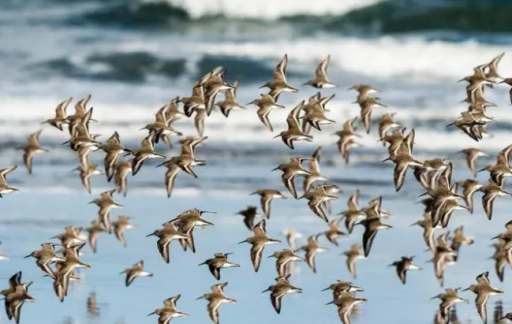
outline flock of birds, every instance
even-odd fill
[[[193,167],[205,165],[207,161],[196,158],[196,148],[204,144],[208,137],[204,136],[206,118],[217,108],[228,118],[231,111],[246,108],[235,100],[238,81],[230,85],[224,79],[225,70],[218,66],[194,84],[191,97],[175,98],[157,111],[154,121],[142,128],[148,131],[139,148],[129,149],[124,147],[117,132],[103,143],[97,140],[98,136],[90,132],[90,124],[97,121],[93,119],[93,108],[87,108],[91,95],[76,102],[74,114],[66,114],[71,97],[58,105],[54,117],[44,122],[62,131],[67,126],[70,138],[64,143],[77,153],[80,178],[85,189],[91,194],[90,177],[104,173],[110,183],[114,178],[115,189],[102,193],[90,203],[98,205],[98,216],[86,230],[88,238],[84,236],[82,228],[67,226],[62,234],[55,236],[60,242],[43,242],[40,248],[25,257],[34,258],[37,266],[52,280],[55,293],[61,302],[66,298],[70,282],[81,280],[77,269],[92,267],[80,260],[81,250],[88,243],[96,253],[97,237],[103,233],[113,234],[126,247],[123,232],[134,227],[127,216],[120,216],[115,222],[110,220],[110,209],[124,207],[113,199],[115,193],[128,195],[127,175],[135,176],[149,159],[166,159],[154,149],[161,139],[168,147],[174,146],[169,136],[181,136],[172,123],[183,116],[190,117],[195,113],[194,121],[199,137],[180,137],[181,153],[158,165],[167,168],[164,178],[167,195],[171,197],[176,177],[182,171],[197,179]],[[453,164],[441,158],[420,161],[413,157],[415,129],[409,131],[394,119],[394,113],[387,113],[380,118],[378,136],[390,155],[385,160],[395,163],[393,180],[397,192],[402,188],[409,168],[413,169],[415,179],[425,190],[423,219],[411,224],[422,227],[425,244],[432,253],[435,277],[443,288],[445,268],[457,262],[461,246],[474,244],[474,240],[464,235],[462,227],[457,228],[451,237],[449,231],[435,238],[435,230],[448,227],[452,212],[461,209],[473,214],[473,195],[479,191],[483,193],[482,204],[488,219],[492,218],[493,204],[497,196],[512,196],[504,188],[505,178],[512,175],[512,168],[509,161],[512,145],[505,148],[497,155],[496,163],[479,170],[489,172],[491,178],[485,185],[471,178],[452,183]],[[290,247],[267,256],[276,260],[277,281],[263,292],[270,292],[271,304],[277,313],[281,312],[283,296],[293,293],[302,293],[302,289],[294,286],[290,281],[294,262],[305,262],[316,273],[315,256],[326,249],[319,245],[319,238],[324,235],[330,243],[338,246],[337,238],[351,234],[355,226],[364,226],[362,244],[354,244],[344,253],[348,270],[356,279],[356,261],[370,256],[372,245],[378,232],[393,227],[383,222],[391,213],[382,207],[382,196],[372,199],[362,208],[359,203],[359,189],[350,196],[347,209],[329,221],[328,214],[332,213],[331,203],[342,190],[319,171],[322,148],[318,147],[311,157],[292,157],[288,162],[278,165],[273,171],[281,171],[281,181],[294,199],[304,199],[313,213],[329,225],[324,232],[310,236],[306,245],[298,247],[295,241],[303,235],[291,229],[285,232]],[[490,62],[476,67],[472,75],[461,79],[468,82],[466,100],[470,108],[452,123],[476,142],[487,136],[486,125],[494,120],[486,115],[486,108],[496,105],[485,100],[484,89],[502,83],[512,84],[512,79],[502,78],[497,71],[503,53]],[[286,119],[288,129],[277,135],[290,150],[299,141],[313,141],[313,128],[321,132],[321,126],[336,122],[326,117],[327,105],[334,95],[323,97],[319,92],[292,108]],[[259,270],[265,246],[281,240],[267,236],[266,222],[270,217],[272,199],[286,199],[287,195],[275,189],[259,189],[251,194],[260,196],[261,215],[257,206],[249,206],[238,213],[244,217],[244,223],[253,235],[240,243],[251,244],[250,255],[255,273]],[[191,208],[146,236],[158,238],[157,247],[164,261],[170,263],[169,246],[172,241],[178,241],[184,251],[190,250],[195,253],[194,228],[215,225],[202,217],[207,211]],[[270,88],[270,92],[251,102],[258,107],[257,114],[262,123],[270,132],[274,131],[268,115],[274,109],[286,109],[277,102],[281,93],[299,91],[286,80],[287,54],[275,68],[273,80],[261,86]],[[364,290],[349,281],[340,280],[325,289],[332,291],[332,304],[336,305],[342,323],[349,324],[352,311],[357,304],[367,302],[356,295]],[[20,270],[9,281],[9,287],[0,292],[4,297],[6,315],[19,323],[21,309],[25,302],[38,301],[27,292],[32,282],[22,283]],[[360,119],[367,134],[371,131],[371,113],[375,107],[387,107],[374,94],[380,90],[369,85],[360,84],[349,88],[358,92],[356,103],[360,106]],[[505,265],[512,265],[512,221],[506,224],[506,231],[496,236],[494,259],[498,278],[503,282]],[[475,306],[483,322],[487,322],[486,304],[489,296],[505,292],[490,285],[489,271],[476,276],[476,282],[466,289],[476,294]],[[345,122],[338,133],[337,146],[345,162],[349,163],[350,151],[359,145],[355,117]],[[211,286],[211,291],[198,298],[208,301],[207,310],[212,321],[219,324],[219,307],[224,303],[237,303],[225,294],[225,282]],[[435,323],[450,323],[450,309],[454,304],[469,301],[459,296],[459,288],[449,288],[435,297],[441,300]],[[167,324],[172,318],[189,316],[176,308],[180,294],[164,300],[162,307],[148,315],[158,315],[158,323]],[[215,279],[220,281],[222,269],[240,266],[228,260],[229,253],[217,253],[199,265],[206,265]],[[36,155],[49,152],[38,143],[41,130],[30,136],[24,149],[24,162],[29,173],[33,171],[33,160]],[[326,77],[330,56],[316,68],[316,77],[305,84],[320,89],[337,87]],[[413,262],[413,257],[405,256],[389,265],[395,268],[401,283],[406,284],[407,271],[420,270]],[[142,260],[122,272],[126,277],[126,286],[130,286],[137,277],[151,276]],[[488,155],[475,147],[460,151],[465,155],[468,167],[476,177],[476,158]],[[0,196],[19,190],[9,185],[5,177],[18,166],[10,166],[0,170]],[[104,172],[89,160],[89,154],[99,150],[105,151]],[[295,184],[297,176],[303,176],[303,193],[299,196]],[[219,93],[226,95],[223,101],[215,101]],[[502,317],[512,321],[512,312]],[[304,161],[309,161],[309,170],[303,166]],[[123,160],[119,157],[123,154],[132,158]],[[340,230],[342,220],[347,232]],[[254,224],[258,216],[263,219]],[[182,102],[183,112],[178,108]]]

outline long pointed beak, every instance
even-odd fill
[[[145,236],[147,237],[153,236],[156,234],[152,233],[147,235]]]
[[[279,170],[279,167],[272,169],[271,172],[278,170]]]
[[[203,213],[216,214],[217,214],[217,212],[207,211],[202,210],[199,212]]]
[[[331,301],[331,302],[324,304],[327,305],[334,304],[334,301]]]
[[[153,312],[148,314],[147,316],[150,316],[156,314],[156,311]]]
[[[470,288],[465,288],[467,289],[462,290],[462,292],[470,290],[468,289]]]
[[[203,299],[203,296],[201,296],[197,298],[194,300],[198,300]]]
[[[31,254],[28,255],[23,258],[28,258],[32,256]]]
[[[323,291],[321,292],[329,290],[331,288],[329,287],[326,288],[320,291]]]

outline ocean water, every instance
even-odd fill
[[[242,267],[222,270],[222,281],[229,281],[225,294],[238,300],[238,304],[221,306],[221,323],[339,323],[335,306],[325,306],[332,294],[319,291],[338,279],[351,280],[341,252],[362,239],[361,227],[335,247],[322,238],[319,243],[330,250],[317,256],[317,274],[301,263],[290,281],[305,292],[284,297],[282,314],[276,315],[264,290],[275,281],[274,259],[264,259],[259,273],[253,273],[248,246],[235,244],[251,235],[236,212],[260,201],[249,193],[261,188],[284,189],[278,173],[269,171],[290,157],[310,155],[319,144],[324,147],[320,170],[344,190],[332,211],[341,212],[353,190],[361,189],[361,205],[380,194],[392,216],[386,221],[395,228],[377,234],[369,259],[358,261],[356,284],[366,290],[358,295],[369,299],[353,317],[353,323],[431,323],[439,303],[428,299],[441,292],[421,236],[421,229],[409,225],[422,217],[423,206],[416,203],[422,190],[410,176],[400,193],[393,192],[392,163],[382,163],[387,151],[377,141],[377,124],[360,141],[363,147],[352,150],[350,165],[345,165],[336,149],[334,132],[348,119],[359,114],[354,92],[345,90],[356,83],[369,83],[383,90],[378,96],[389,108],[375,109],[373,120],[387,112],[397,112],[396,120],[416,132],[415,156],[419,159],[446,157],[454,163],[456,181],[471,176],[457,150],[477,146],[492,155],[477,162],[481,168],[511,142],[512,118],[507,86],[500,85],[486,91],[486,97],[500,106],[488,111],[498,122],[487,129],[495,137],[476,143],[456,129],[445,127],[463,111],[464,85],[456,81],[472,73],[472,68],[506,51],[499,70],[505,77],[512,69],[511,4],[506,1],[450,1],[300,0],[243,2],[239,0],[153,1],[115,1],[3,0],[0,5],[0,166],[19,164],[20,168],[8,176],[11,184],[21,190],[0,200],[0,250],[11,258],[0,263],[0,283],[21,269],[24,281],[35,281],[29,290],[40,302],[23,306],[22,323],[155,323],[157,318],[145,317],[170,296],[181,293],[178,309],[191,314],[174,322],[207,323],[206,302],[194,300],[216,283],[206,267],[196,266],[217,252],[234,252],[230,258]],[[297,94],[284,93],[279,100],[289,109],[270,113],[274,134],[263,128],[253,105],[242,111],[233,111],[228,119],[215,112],[206,121],[207,142],[195,151],[208,165],[196,168],[198,180],[179,173],[172,198],[166,199],[163,170],[154,168],[156,162],[148,162],[136,177],[129,177],[129,197],[115,197],[126,208],[113,211],[111,217],[130,215],[137,227],[125,233],[129,247],[125,248],[109,234],[99,237],[97,255],[86,246],[83,260],[92,265],[81,282],[74,284],[64,303],[58,303],[50,282],[26,255],[68,225],[86,226],[96,217],[97,207],[87,204],[101,192],[113,188],[102,176],[92,178],[93,195],[87,195],[73,169],[78,165],[74,153],[60,144],[67,140],[66,133],[40,124],[53,115],[56,104],[71,96],[76,100],[91,93],[96,122],[90,129],[106,138],[117,129],[125,146],[135,148],[146,134],[138,129],[152,120],[155,111],[175,96],[189,96],[192,83],[217,64],[227,68],[227,81],[241,80],[237,100],[244,105],[260,95],[258,87],[270,79],[274,67],[285,53],[289,54],[288,81],[297,87],[313,77],[316,65],[330,53],[329,76],[339,88],[322,91],[324,95],[335,93],[327,115],[338,123],[314,132],[314,143],[297,143],[294,152],[273,136],[286,128],[285,118],[291,107],[317,91],[303,86]],[[445,271],[445,287],[468,287],[481,272],[489,270],[492,284],[508,291],[502,298],[492,297],[487,307],[491,323],[494,310],[512,311],[512,299],[507,288],[511,269],[506,268],[504,284],[495,276],[490,238],[502,231],[512,205],[510,198],[497,198],[492,222],[486,219],[477,192],[475,213],[454,212],[449,230],[464,224],[465,235],[475,237],[476,244],[462,247],[459,262]],[[166,264],[158,253],[156,239],[145,236],[183,211],[194,207],[218,213],[204,216],[216,225],[196,232],[197,253],[183,252],[175,242],[171,244],[171,264]],[[326,225],[308,209],[304,201],[274,200],[267,228],[269,236],[283,239],[283,243],[266,247],[263,258],[286,246],[283,228],[295,228],[307,236],[326,230]],[[42,127],[41,143],[52,152],[36,157],[32,177],[23,169],[20,147],[29,135]],[[388,264],[410,254],[424,270],[409,273],[404,287]],[[127,289],[119,272],[142,259],[154,278],[139,278]],[[473,303],[456,306],[460,323],[480,323]],[[98,319],[87,316],[86,299],[94,291],[101,309]],[[185,135],[196,135],[192,120],[183,118],[174,125]],[[103,153],[92,153],[92,162],[102,164]],[[177,153],[160,145],[158,150],[170,157]],[[462,296],[474,301],[474,294],[465,291]],[[479,181],[486,181],[485,174],[479,174]],[[8,322],[3,312],[0,321]]]

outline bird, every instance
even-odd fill
[[[304,259],[289,249],[282,249],[284,250],[274,252],[273,254],[267,257],[268,258],[276,258],[276,268],[278,276],[278,277],[282,277],[286,276],[287,265],[291,262],[296,261],[304,261]]]
[[[330,62],[330,55],[328,55],[318,66],[315,71],[315,79],[310,80],[306,83],[303,85],[309,85],[315,88],[323,89],[330,88],[334,88],[337,86],[334,84],[329,82],[329,80],[327,74],[327,69]]]
[[[462,298],[458,295],[459,288],[453,289],[455,288],[447,288],[444,293],[439,294],[431,298],[431,300],[437,298],[441,300],[439,307],[439,312],[444,323],[449,323],[450,309],[457,303],[465,302],[463,303],[469,303],[469,300]]]
[[[19,191],[19,189],[12,187],[9,186],[6,179],[6,176],[10,173],[17,169],[17,165],[12,165],[14,166],[9,166],[0,170],[0,198],[3,198],[3,195]]]
[[[270,286],[264,291],[262,293],[269,291],[271,292],[270,297],[271,302],[276,312],[280,314],[281,311],[282,299],[286,294],[297,293],[302,293],[302,288],[294,287],[289,281],[290,275],[283,277],[281,276],[276,278],[276,284]]]
[[[262,210],[267,219],[270,218],[271,205],[271,201],[274,199],[287,199],[287,197],[279,191],[274,189],[259,189],[254,192],[250,195],[255,195],[256,194],[260,196],[260,202]]]
[[[137,277],[145,277],[147,276],[152,278],[153,274],[144,270],[144,262],[145,261],[141,260],[140,261],[136,263],[130,268],[124,270],[119,274],[126,274],[126,278],[125,283],[126,287],[130,286]]]
[[[160,239],[157,242],[157,246],[160,253],[165,262],[168,263],[170,262],[169,246],[171,241],[179,239],[184,239],[188,240],[190,238],[187,234],[179,232],[175,225],[171,223],[164,223],[162,229],[158,229],[145,237],[156,236]]]
[[[40,146],[39,137],[42,131],[43,130],[39,130],[28,137],[28,141],[27,145],[23,148],[24,152],[23,158],[24,162],[29,174],[32,174],[33,164],[33,159],[35,155],[43,153],[47,153],[50,151]]]
[[[487,309],[486,305],[488,300],[490,296],[495,295],[501,295],[506,293],[502,290],[494,288],[490,285],[490,281],[488,277],[489,273],[488,271],[481,274],[476,277],[477,284],[472,284],[467,288],[462,291],[471,291],[477,295],[475,301],[475,305],[483,323],[486,324],[487,322]]]
[[[365,259],[366,257],[360,252],[362,245],[358,244],[353,244],[350,248],[350,249],[342,253],[343,254],[347,257],[346,264],[348,270],[354,279],[357,278],[356,270],[355,266],[356,262],[360,259]]]
[[[116,239],[120,241],[123,245],[125,247],[127,246],[125,238],[123,234],[127,229],[132,229],[136,226],[130,223],[130,218],[127,216],[119,216],[117,220],[111,223],[114,228],[114,233],[116,237]]]
[[[288,84],[286,76],[286,70],[288,62],[288,57],[286,53],[274,70],[274,80],[266,83],[259,88],[268,87],[270,90],[269,95],[273,97],[277,102],[279,95],[283,92],[298,92],[298,89]]]
[[[298,198],[295,186],[294,180],[297,175],[310,175],[310,172],[305,169],[301,165],[303,161],[308,160],[307,158],[297,157],[291,157],[289,162],[280,164],[280,165],[272,170],[273,171],[277,170],[281,170],[283,173],[281,177],[284,185],[296,200]]]
[[[155,315],[159,315],[158,322],[160,324],[169,324],[173,318],[180,317],[188,317],[190,314],[177,310],[176,304],[179,299],[182,296],[178,294],[163,301],[164,307],[156,309],[155,311],[147,315],[148,316]]]
[[[251,232],[254,226],[254,221],[257,216],[259,216],[256,206],[249,205],[246,209],[242,210],[237,213],[238,215],[242,215],[244,218],[244,223]]]
[[[335,304],[338,308],[338,313],[339,317],[343,324],[351,324],[350,317],[355,305],[362,303],[367,302],[367,298],[357,298],[353,296],[350,292],[341,292],[335,299],[327,304]]]
[[[316,256],[317,253],[327,251],[328,249],[319,246],[318,241],[317,242],[319,234],[315,235],[313,235],[307,238],[307,245],[302,246],[297,250],[301,250],[305,252],[305,259],[308,265],[312,270],[315,274],[316,272],[316,264],[315,260]]]
[[[212,292],[205,294],[202,296],[197,298],[197,300],[204,299],[208,301],[207,310],[210,318],[214,324],[219,324],[219,310],[220,306],[224,303],[232,303],[232,304],[236,303],[236,300],[225,295],[224,290],[228,283],[224,282],[219,284],[213,285],[211,288]]]
[[[402,257],[400,261],[396,261],[388,266],[392,266],[396,267],[396,271],[399,278],[404,285],[406,284],[406,279],[407,271],[412,270],[421,270],[421,268],[417,266],[412,263],[414,256],[410,257],[404,257],[406,256]]]
[[[228,255],[233,254],[231,253],[215,253],[214,258],[210,259],[208,259],[204,262],[200,264],[199,265],[199,266],[204,265],[208,265],[210,271],[214,277],[215,279],[220,280],[221,275],[220,274],[220,270],[223,268],[241,267],[239,266],[241,265],[228,261]]]
[[[109,234],[111,233],[110,210],[113,208],[124,208],[124,206],[118,203],[113,199],[113,195],[116,191],[116,188],[112,190],[106,191],[101,193],[99,198],[96,198],[88,204],[96,204],[99,208],[98,215],[101,222],[105,229]]]
[[[254,234],[253,236],[248,238],[245,240],[238,243],[238,244],[247,243],[251,244],[252,246],[250,253],[251,253],[251,258],[254,270],[258,272],[261,263],[262,255],[265,245],[277,243],[281,242],[280,240],[268,237],[266,233],[266,223],[264,219],[254,226],[252,230]]]

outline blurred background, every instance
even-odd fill
[[[331,296],[318,291],[337,279],[350,279],[343,258],[337,254],[360,239],[360,229],[336,249],[319,257],[319,273],[316,277],[303,264],[293,282],[310,293],[284,301],[284,312],[277,318],[266,295],[258,295],[274,281],[274,262],[266,262],[256,277],[249,262],[249,247],[232,245],[250,235],[235,212],[259,201],[248,193],[264,187],[283,189],[279,175],[269,171],[292,155],[310,155],[319,144],[325,146],[321,170],[345,191],[333,208],[336,213],[344,209],[346,199],[356,189],[361,189],[363,202],[383,194],[385,208],[391,210],[395,234],[380,233],[371,259],[360,263],[357,284],[364,288],[370,303],[361,307],[361,314],[353,323],[377,323],[390,308],[401,317],[385,319],[397,323],[426,323],[432,320],[438,304],[427,299],[441,292],[424,249],[419,230],[408,226],[422,215],[422,206],[414,204],[421,191],[414,181],[408,181],[398,196],[392,188],[392,164],[380,163],[387,153],[377,140],[375,123],[371,134],[361,139],[362,148],[354,149],[349,166],[344,165],[334,144],[338,138],[332,134],[348,119],[359,115],[359,107],[352,104],[357,93],[345,90],[356,83],[369,83],[382,90],[378,97],[389,107],[373,113],[374,122],[383,112],[397,112],[396,119],[409,129],[416,128],[415,158],[452,157],[458,180],[472,176],[454,152],[473,145],[493,154],[509,144],[512,117],[507,85],[500,85],[486,92],[486,99],[499,105],[489,114],[500,122],[487,128],[494,137],[477,144],[457,129],[445,127],[466,108],[464,84],[456,82],[503,51],[507,52],[498,69],[504,77],[512,77],[511,1],[485,0],[389,0],[154,0],[0,0],[0,165],[20,164],[20,168],[10,176],[10,183],[22,191],[0,201],[0,233],[4,251],[12,256],[0,275],[2,281],[22,268],[34,283],[34,294],[42,300],[39,304],[24,306],[24,320],[35,322],[43,312],[49,321],[91,322],[86,316],[85,300],[93,290],[106,305],[98,322],[149,323],[157,320],[144,317],[169,296],[183,292],[182,308],[206,323],[205,305],[192,299],[207,291],[214,282],[205,269],[195,267],[216,252],[235,252],[234,260],[244,265],[225,276],[232,283],[227,289],[228,295],[240,299],[240,304],[223,306],[222,323],[235,323],[248,311],[263,317],[244,320],[247,324],[265,321],[292,323],[338,323],[335,307],[322,306]],[[68,172],[77,166],[75,153],[60,144],[67,139],[67,134],[45,125],[40,142],[52,152],[35,157],[35,172],[30,178],[22,166],[22,154],[18,149],[30,134],[41,128],[41,122],[52,117],[57,103],[73,96],[68,114],[77,100],[91,93],[96,122],[92,127],[102,141],[118,130],[125,147],[136,148],[147,133],[138,130],[152,120],[155,111],[175,96],[190,96],[192,84],[214,66],[225,66],[227,82],[241,81],[237,96],[241,105],[251,101],[267,90],[257,88],[272,78],[273,69],[285,53],[289,55],[288,83],[301,88],[298,94],[284,93],[278,100],[288,108],[317,92],[312,88],[299,86],[312,78],[317,64],[330,54],[329,77],[339,87],[321,92],[337,96],[329,103],[327,116],[338,123],[314,133],[315,143],[298,143],[294,152],[272,137],[286,128],[285,119],[289,109],[269,114],[275,129],[273,134],[263,128],[252,105],[244,111],[233,111],[228,120],[217,111],[206,119],[207,143],[196,151],[208,160],[208,166],[197,169],[199,180],[179,174],[171,200],[166,200],[162,171],[150,161],[135,178],[129,177],[130,199],[118,198],[140,227],[127,237],[129,248],[124,250],[113,237],[100,241],[99,254],[86,256],[93,267],[84,284],[78,284],[65,306],[59,305],[48,280],[39,278],[39,270],[23,257],[66,225],[86,226],[95,216],[96,209],[86,204],[100,192],[113,188],[102,176],[92,178],[93,195],[87,195],[76,174]],[[511,203],[497,203],[494,222],[487,221],[477,200],[477,213],[453,221],[454,228],[471,218],[464,229],[480,243],[465,250],[458,264],[446,272],[447,287],[468,286],[478,273],[491,269],[493,282],[498,284],[486,242],[501,230]],[[215,229],[196,238],[200,255],[187,254],[172,246],[171,267],[164,264],[156,250],[156,243],[143,236],[186,209],[197,207],[218,212]],[[327,227],[303,204],[290,200],[275,203],[275,215],[268,227],[271,235],[283,238],[281,229],[291,226],[303,231],[306,237]],[[404,255],[417,255],[426,270],[412,274],[406,287],[401,286],[393,269],[384,267]],[[157,277],[140,279],[126,294],[118,272],[142,258]],[[480,322],[473,304],[462,306],[461,322]],[[196,135],[192,119],[182,118],[174,126],[185,135]],[[195,277],[193,284],[174,280],[182,271]],[[510,299],[496,303],[496,309],[510,308]],[[93,153],[91,160],[101,165],[102,153]],[[243,289],[247,277],[252,279],[251,293]],[[157,149],[171,157],[175,152],[160,145]],[[497,299],[489,303],[490,317]],[[318,305],[310,305],[310,300],[321,300]],[[471,292],[464,297],[474,300]]]

